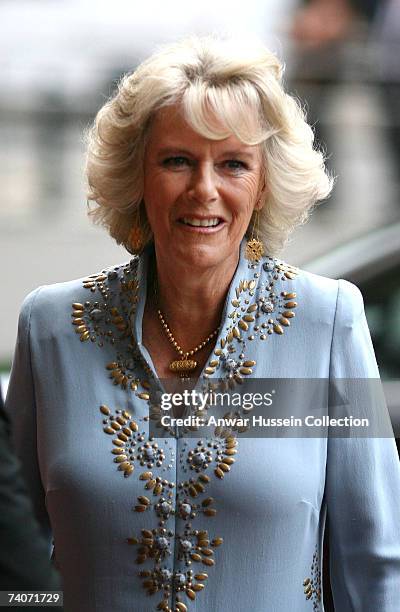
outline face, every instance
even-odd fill
[[[144,161],[144,198],[147,216],[153,232],[157,257],[174,264],[183,262],[194,269],[215,267],[231,261],[236,265],[239,252],[239,247],[261,193],[262,164],[260,146],[245,145],[233,135],[223,140],[212,140],[205,138],[193,130],[182,117],[177,107],[172,106],[161,110],[156,114],[151,126]]]

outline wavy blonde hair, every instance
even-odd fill
[[[259,233],[269,255],[277,255],[293,229],[306,220],[312,207],[319,201],[326,198],[332,189],[333,179],[326,173],[323,153],[313,148],[314,135],[298,102],[284,91],[282,84],[283,67],[276,56],[260,44],[245,44],[241,41],[220,39],[213,37],[191,37],[174,44],[163,47],[138,66],[136,70],[122,78],[116,92],[99,111],[93,125],[87,132],[87,161],[88,201],[97,203],[90,211],[95,221],[105,226],[114,239],[132,253],[131,235],[139,227],[143,245],[152,239],[152,232],[147,220],[143,199],[143,164],[146,140],[153,116],[160,108],[178,103],[187,122],[205,138],[222,139],[232,134],[247,144],[261,144],[266,185],[263,207],[259,215]],[[254,215],[245,234],[250,236],[253,229]]]

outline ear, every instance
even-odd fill
[[[260,191],[254,207],[254,211],[260,211],[263,207],[265,198],[268,192],[268,191],[265,180],[264,180]]]

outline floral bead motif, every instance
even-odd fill
[[[139,381],[134,377],[133,372],[137,366],[139,359],[137,347],[132,341],[130,318],[135,311],[138,299],[138,281],[137,276],[138,256],[127,264],[103,271],[99,274],[91,275],[83,280],[83,288],[95,295],[96,299],[77,302],[72,303],[72,324],[82,343],[90,340],[101,348],[108,344],[115,347],[116,353],[115,359],[106,365],[109,377],[114,384],[135,392],[139,385]]]
[[[114,437],[112,441],[113,447],[111,451],[119,470],[123,472],[125,477],[129,477],[133,472],[137,465],[148,468],[156,468],[168,469],[164,466],[165,460],[165,455],[164,451],[155,440],[151,438],[147,439],[145,430],[140,432],[138,422],[132,418],[131,414],[125,410],[116,410],[114,415],[107,405],[101,405],[100,410],[103,416],[103,431],[107,434]],[[170,464],[168,468],[173,467]]]
[[[318,547],[316,545],[311,566],[311,576],[306,578],[303,582],[304,592],[306,599],[312,601],[313,605],[313,611],[318,612],[321,608],[321,575],[318,551]]]
[[[140,537],[132,536],[127,539],[128,543],[137,547],[136,562],[140,565],[152,560],[153,568],[140,571],[143,586],[150,595],[160,593],[162,598],[157,605],[157,609],[172,612],[186,611],[190,600],[195,600],[198,593],[205,588],[205,581],[209,578],[204,568],[211,568],[215,565],[214,550],[223,543],[223,539],[217,536],[210,539],[209,530],[196,530],[195,525],[196,518],[200,513],[209,518],[215,517],[217,510],[214,498],[207,496],[207,486],[212,477],[204,472],[208,469],[221,480],[229,471],[234,462],[233,456],[237,451],[237,439],[229,435],[227,438],[206,443],[200,439],[194,448],[184,448],[179,461],[192,468],[193,477],[177,483],[176,491],[174,484],[155,476],[154,471],[147,471],[141,474],[139,479],[144,481],[145,494],[139,496],[134,510],[141,513],[153,511],[158,521],[158,526],[152,529],[142,528]],[[184,521],[183,530],[175,534],[168,522],[176,517]],[[174,571],[170,567],[172,553],[175,549],[178,566]],[[174,609],[170,608],[169,601],[172,592],[176,593],[176,601]]]
[[[105,417],[103,420],[103,430],[106,434],[115,436],[112,441],[114,446],[111,451],[114,456],[114,462],[118,465],[118,469],[123,472],[125,477],[130,476],[134,471],[136,455],[136,448],[137,444],[145,440],[145,432],[139,432],[139,427],[136,421],[132,420],[130,412],[117,410],[114,415],[106,405],[100,405],[100,411]]]
[[[180,456],[181,470],[188,473],[188,469],[197,473],[206,471],[210,465],[214,464],[214,472],[217,477],[222,479],[226,473],[230,471],[230,467],[235,461],[234,456],[237,451],[237,439],[231,435],[224,438],[217,438],[206,441],[198,440],[196,446],[186,451],[185,448],[189,445],[186,441]]]
[[[112,344],[130,337],[129,315],[134,311],[138,297],[138,284],[136,276],[138,257],[126,265],[117,267],[109,271],[105,270],[98,274],[91,275],[83,280],[83,287],[93,293],[99,293],[99,299],[95,301],[75,302],[72,306],[72,312],[73,324],[82,341],[92,340],[102,347],[106,341]]]
[[[257,362],[245,358],[247,341],[253,341],[257,338],[264,342],[272,334],[283,335],[285,329],[291,326],[291,320],[296,316],[294,311],[297,306],[297,293],[293,291],[277,291],[277,283],[294,280],[299,273],[298,269],[272,258],[264,257],[260,263],[249,265],[249,269],[255,270],[252,280],[241,280],[239,284],[235,289],[235,298],[231,300],[230,305],[234,308],[228,314],[229,323],[205,370],[205,377],[210,376],[217,372],[220,377],[240,383],[243,378],[252,374]]]

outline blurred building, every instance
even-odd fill
[[[113,89],[120,74],[130,70],[159,44],[192,33],[246,33],[261,38],[291,66],[291,50],[287,35],[296,0],[253,0],[244,4],[238,0],[220,0],[216,2],[188,3],[181,0],[150,0],[144,3],[95,1],[5,0],[0,5],[0,18],[3,26],[0,47],[2,86],[0,90],[0,179],[1,191],[0,214],[0,254],[3,265],[3,287],[7,288],[7,299],[2,301],[0,368],[8,369],[14,345],[18,312],[24,296],[36,286],[80,277],[129,258],[128,254],[87,219],[83,174],[84,158],[83,131]],[[360,59],[360,46],[349,44],[347,50],[353,58],[346,79],[329,92],[323,119],[331,133],[336,152],[335,169],[339,177],[336,199],[340,202],[325,219],[321,218],[302,229],[287,251],[287,256],[295,265],[348,236],[385,222],[392,215],[393,187],[392,169],[382,131],[387,122],[373,81],[355,77],[351,71]]]

